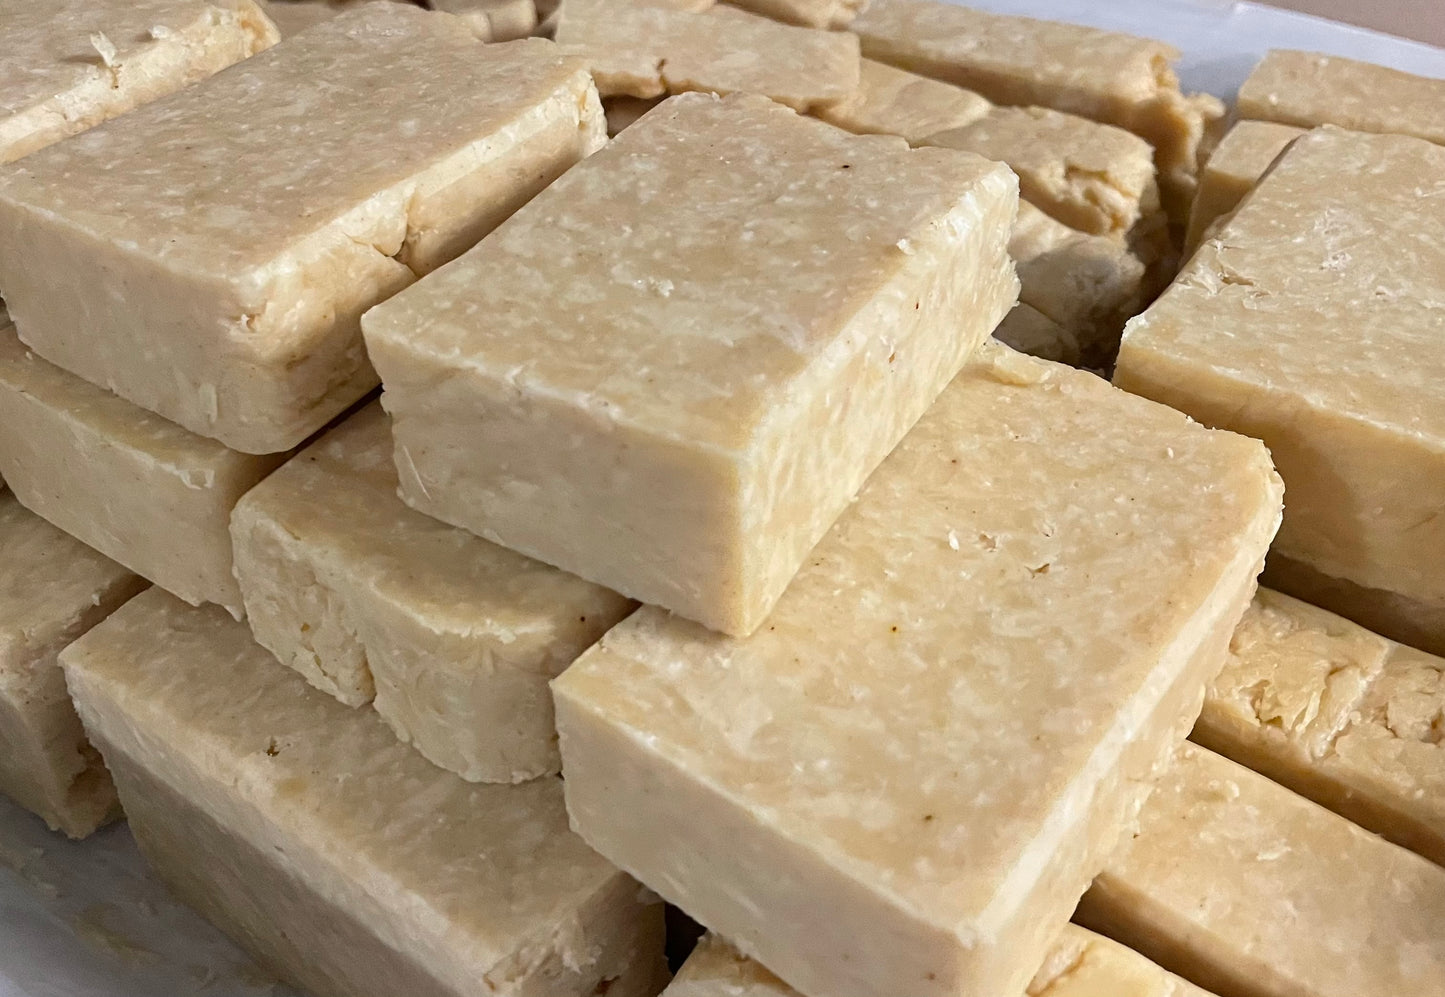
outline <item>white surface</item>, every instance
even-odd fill
[[[48,834],[36,820],[0,799],[0,997],[181,997],[190,993],[217,997],[282,997],[293,993],[269,982],[233,947],[187,909],[168,898],[163,888],[147,875],[126,829],[115,827],[78,846]],[[1303,48],[1378,62],[1423,75],[1445,77],[1445,50],[1253,4],[1197,0],[972,0],[977,7],[1077,22],[1169,40],[1186,54],[1179,67],[1186,87],[1230,98],[1260,56],[1271,47]]]

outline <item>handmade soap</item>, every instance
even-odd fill
[[[1290,491],[1287,514],[1270,563],[1303,562],[1325,577],[1395,594],[1396,601],[1344,598],[1331,606],[1306,584],[1286,590],[1436,653],[1445,650],[1445,516],[1440,515],[1440,497],[1445,491],[1445,351],[1440,349],[1445,310],[1445,215],[1437,207],[1445,192],[1445,150],[1415,138],[1355,134],[1326,126],[1298,139],[1220,231],[1203,245],[1165,294],[1125,329],[1115,380],[1120,386],[1174,406],[1203,422],[1265,440]]]
[[[1079,907],[1080,922],[1120,940],[1178,973],[1219,993],[1248,997],[1353,997],[1400,994],[1429,997],[1445,994],[1445,938],[1438,929],[1445,915],[1445,870],[1376,836],[1236,763],[1193,745],[1185,745],[1162,778],[1142,813],[1138,833],[1112,858]]]
[[[50,828],[74,838],[84,838],[119,812],[114,787],[96,751],[90,746],[69,697],[57,657],[60,651],[144,587],[144,581],[22,508],[13,495],[0,493],[0,792],[43,818]]]
[[[247,453],[275,453],[295,446],[375,386],[357,328],[360,312],[463,250],[604,139],[601,110],[584,67],[541,40],[487,47],[461,21],[401,4],[363,4],[211,79],[0,169],[0,288],[22,339],[44,358],[200,434]]]
[[[217,442],[192,433],[52,365],[24,348],[11,328],[0,329],[0,471],[24,506],[112,559],[193,604],[217,603],[238,616],[242,613],[241,593],[235,580],[228,523],[237,500],[283,461],[286,455],[252,456],[234,452]]]
[[[1190,214],[1187,238],[1187,251],[1192,252],[1203,240],[1207,231],[1217,220],[1233,211],[1291,142],[1304,131],[1292,126],[1262,121],[1239,121],[1228,133],[1209,157],[1200,173],[1199,185]]]
[[[1027,997],[1210,997],[1204,991],[1167,972],[1120,944],[1071,924],[1066,925],[1026,991]],[[717,936],[706,935],[686,961],[663,997],[800,997],[797,993],[755,961],[744,956]]]
[[[353,706],[371,702],[397,735],[442,767],[473,781],[514,782],[559,771],[549,680],[636,606],[616,594],[417,513],[399,499],[390,430],[380,406],[372,403],[312,445],[241,499],[232,518],[237,574],[246,603],[248,621],[257,640],[316,687]]]
[[[1240,88],[1237,105],[1241,117],[1311,128],[1325,123],[1357,131],[1410,135],[1439,144],[1445,144],[1445,79],[1427,78],[1360,61],[1302,51],[1271,50]]]
[[[805,993],[844,997],[994,997],[1023,990],[1085,887],[1127,828],[1146,792],[1151,769],[1185,735],[1249,596],[1281,507],[1280,485],[1259,442],[1205,430],[1168,409],[1112,389],[1094,376],[989,345],[957,378],[881,467],[815,550],[764,626],[748,639],[727,638],[648,606],[619,625],[554,682],[569,811],[575,827],[592,846]]]
[[[860,36],[864,56],[971,89],[997,104],[1048,107],[1125,128],[1144,138],[1154,148],[1164,206],[1173,222],[1184,223],[1195,189],[1200,151],[1224,116],[1224,104],[1207,95],[1183,95],[1171,66],[1179,52],[1162,42],[1074,25],[979,11],[940,0],[871,0],[850,28]]]
[[[0,163],[10,162],[209,76],[276,43],[277,31],[255,0],[48,0],[0,0],[0,23],[3,27],[4,58],[0,60]]]
[[[865,0],[735,0],[734,5],[782,22],[813,28],[826,28],[839,29],[847,27]]]
[[[802,111],[838,102],[852,94],[859,86],[860,58],[857,38],[849,34],[791,26],[731,7],[713,7],[702,11],[568,0],[562,7],[555,38],[565,51],[585,59],[603,97],[623,95],[646,98],[691,91],[760,94]]]
[[[838,103],[818,110],[817,117],[856,134],[892,134],[902,136],[912,145],[919,145],[931,135],[968,125],[986,116],[994,108],[990,102],[971,91],[899,69],[885,63],[864,59],[861,64],[860,85],[850,97]]]
[[[1145,264],[1114,240],[1082,233],[1063,225],[1026,202],[1022,202],[1009,247],[1020,275],[1020,303],[1030,306],[1061,330],[1062,338],[1055,337],[1053,346],[1043,351],[1024,347],[1001,335],[1012,346],[1054,360],[1101,369],[1112,362],[1125,321],[1137,312],[1143,293]],[[1020,325],[1017,308],[1005,325]],[[1031,321],[1031,327],[1043,334],[1043,326]]]
[[[538,15],[534,0],[428,0],[432,9],[455,14],[468,22],[479,37],[486,41],[501,42],[528,37],[538,28]]]
[[[403,497],[413,508],[632,596],[727,632],[746,635],[762,621],[805,557],[864,481],[1014,304],[1018,285],[1006,248],[1016,204],[1015,177],[1002,165],[948,150],[910,150],[900,138],[852,136],[759,97],[683,95],[660,106],[560,180],[462,259],[365,315],[367,347],[385,383]]]
[[[1211,685],[1192,739],[1287,786],[1387,838],[1445,866],[1445,660],[1384,639],[1336,615],[1262,588],[1233,638],[1227,665]]]
[[[62,661],[81,716],[112,772],[142,853],[176,892],[289,982],[315,993],[369,995],[534,995],[653,994],[661,956],[661,904],[592,852],[568,829],[559,780],[550,777],[521,786],[476,786],[434,766],[396,740],[378,717],[348,709],[276,663],[241,624],[214,608],[192,609],[156,589],[139,596],[63,653]]]

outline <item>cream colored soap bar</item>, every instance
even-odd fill
[[[1183,224],[1196,186],[1200,151],[1224,117],[1224,105],[1209,95],[1183,95],[1171,66],[1179,52],[1159,41],[1068,24],[979,11],[940,0],[871,0],[850,28],[860,36],[865,56],[970,89],[1001,105],[1048,107],[1130,130],[1154,147],[1164,205],[1173,221]]]
[[[1004,166],[948,150],[910,150],[901,139],[851,136],[756,96],[684,95],[655,109],[534,201],[465,257],[365,315],[366,344],[385,383],[403,497],[416,509],[621,592],[731,633],[748,634],[763,620],[804,559],[863,482],[1014,304],[1018,285],[1006,248],[1017,199],[1014,177]]]
[[[524,38],[532,34],[538,27],[538,15],[534,0],[428,0],[431,9],[454,14],[469,22],[478,36],[487,41],[500,42]]]
[[[1325,123],[1359,131],[1410,135],[1439,144],[1445,144],[1445,80],[1417,76],[1369,63],[1303,51],[1273,50],[1263,59],[1240,89],[1237,104],[1240,117],[1311,128]]]
[[[0,472],[27,508],[109,557],[193,604],[216,603],[240,617],[243,601],[235,579],[228,523],[237,499],[284,461],[286,455],[249,456],[194,434],[50,364],[27,350],[11,328],[0,329]]]
[[[765,625],[747,640],[724,637],[648,606],[614,629],[554,682],[569,814],[588,843],[805,993],[845,997],[994,997],[1023,990],[1091,877],[1101,868],[1143,800],[1151,770],[1186,733],[1248,598],[1280,510],[1281,489],[1260,443],[1194,426],[1178,413],[1114,390],[1094,376],[989,345],[957,378],[881,467],[813,553]]]
[[[853,95],[836,104],[818,110],[817,115],[832,124],[858,134],[894,134],[904,138],[912,145],[919,145],[931,135],[972,124],[989,114],[994,108],[991,102],[972,92],[950,84],[920,76],[870,59],[861,62],[860,85]]]
[[[864,0],[734,0],[734,5],[782,22],[808,27],[840,29],[846,27],[856,15]]]
[[[4,58],[0,60],[0,164],[12,161],[205,78],[276,43],[277,31],[255,0],[48,0],[0,0]]]
[[[1445,258],[1445,150],[1412,137],[1363,135],[1326,127],[1299,138],[1217,235],[1207,241],[1160,300],[1126,327],[1115,380],[1120,386],[1179,408],[1203,422],[1261,438],[1268,444],[1289,489],[1288,512],[1271,560],[1270,584],[1351,616],[1372,629],[1431,651],[1445,651],[1445,516],[1439,515],[1445,482]],[[1287,584],[1274,573],[1296,562],[1357,587],[1353,594],[1302,579]]]
[[[1026,991],[1027,997],[1210,997],[1204,991],[1167,972],[1120,944],[1071,924],[1066,926]],[[683,965],[663,997],[800,997],[797,993],[755,961],[744,956],[717,936],[706,935]]]
[[[860,59],[857,39],[850,34],[790,26],[728,6],[699,11],[585,0],[565,0],[555,37],[564,50],[585,59],[603,96],[623,95],[646,98],[691,91],[760,94],[802,111],[835,103],[851,95],[858,88]]]
[[[1211,687],[1193,739],[1307,796],[1366,827],[1445,866],[1445,660],[1384,639],[1340,617],[1263,588],[1234,636],[1228,662]]]
[[[378,717],[349,710],[281,666],[237,623],[216,609],[192,609],[157,589],[136,598],[61,655],[78,710],[111,770],[142,852],[176,892],[289,982],[319,994],[436,997],[484,992],[512,997],[589,997],[603,992],[643,997],[655,993],[661,958],[661,905],[592,852],[568,828],[559,781],[550,778],[515,787],[472,785],[432,765],[396,740]]]
[[[1209,228],[1218,220],[1233,211],[1294,139],[1303,134],[1303,130],[1292,126],[1262,121],[1239,121],[1227,134],[1210,156],[1201,172],[1199,185],[1190,214],[1187,239],[1187,252],[1192,253],[1203,241]]]
[[[227,72],[0,170],[0,290],[23,340],[48,360],[196,432],[248,453],[279,453],[298,444],[375,386],[358,331],[359,313],[467,248],[554,177],[604,141],[601,110],[584,67],[541,40],[485,47],[460,20],[401,4],[362,4]]]
[[[248,620],[258,641],[313,684],[351,706],[371,702],[397,735],[439,765],[472,781],[515,782],[560,770],[549,680],[636,606],[621,596],[412,511],[398,497],[389,423],[378,405],[372,403],[312,445],[244,497],[232,517],[237,576],[245,596]]]
[[[88,742],[66,689],[64,677],[57,659],[59,652],[145,586],[142,580],[22,508],[13,495],[0,493],[0,792],[40,816],[52,829],[82,839],[119,813],[115,790],[98,755]]]
[[[1218,992],[1243,997],[1361,997],[1368,994],[1437,997],[1445,993],[1445,869],[1391,844],[1257,774],[1203,748],[1185,745],[1144,808],[1138,834],[1112,859],[1080,905],[1081,922],[1122,941],[1174,971]]]

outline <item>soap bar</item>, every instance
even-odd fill
[[[931,135],[968,125],[986,116],[993,108],[992,103],[972,92],[950,84],[920,76],[871,59],[863,59],[861,65],[859,88],[849,97],[839,103],[817,110],[817,116],[845,130],[859,134],[892,134],[902,136],[912,145],[918,145]]]
[[[1178,413],[1112,389],[1098,377],[989,345],[958,377],[863,487],[857,500],[816,548],[765,625],[748,639],[727,638],[648,606],[621,623],[553,683],[572,825],[593,847],[803,992],[841,997],[988,997],[1021,991],[1143,800],[1152,768],[1186,733],[1247,601],[1280,512],[1281,487],[1259,442],[1199,428]]]
[[[839,29],[846,28],[866,0],[735,0],[734,5],[781,22],[813,28],[826,29]]]
[[[216,603],[238,616],[242,613],[241,593],[234,578],[228,523],[237,499],[284,461],[286,455],[254,456],[237,453],[217,442],[187,431],[40,359],[21,345],[12,328],[0,329],[0,471],[22,503],[31,510],[105,555],[192,604]]]
[[[249,454],[292,449],[375,386],[358,330],[360,312],[463,250],[604,139],[601,110],[583,66],[543,40],[485,47],[459,19],[389,3],[360,5],[227,72],[0,170],[0,288],[22,340],[47,359],[189,429]]]
[[[1145,139],[1154,148],[1164,206],[1173,221],[1183,224],[1195,189],[1200,151],[1224,116],[1224,105],[1209,95],[1183,95],[1171,66],[1179,52],[1162,42],[1075,25],[979,11],[940,0],[871,0],[850,28],[861,37],[863,55],[972,90],[997,104],[1047,107],[1124,128]]]
[[[62,660],[78,710],[113,774],[140,850],[174,890],[287,981],[311,992],[371,995],[523,995],[582,997],[600,992],[649,995],[661,961],[661,906],[569,832],[559,780],[550,777],[520,786],[477,786],[437,768],[397,741],[375,714],[354,711],[312,688],[253,641],[246,627],[213,608],[192,609],[157,589],[139,596],[63,653]]]
[[[1191,253],[1203,241],[1209,228],[1219,219],[1233,211],[1293,140],[1303,134],[1303,130],[1292,126],[1262,121],[1239,121],[1228,133],[1209,157],[1201,171],[1199,185],[1190,214],[1186,246]]]
[[[27,0],[0,0],[0,25],[4,26],[4,59],[0,63],[0,165],[12,161],[205,78],[276,43],[279,34],[256,0],[52,0],[43,4]]]
[[[1293,50],[1271,50],[1240,88],[1237,104],[1240,116],[1308,128],[1328,123],[1356,131],[1408,135],[1445,145],[1445,80],[1417,76],[1386,67],[1340,57]]]
[[[0,792],[41,817],[50,828],[81,839],[120,813],[114,788],[97,753],[88,743],[67,691],[57,654],[145,586],[142,580],[24,509],[12,494],[0,494],[0,665]]]
[[[1445,866],[1445,694],[1445,660],[1384,639],[1336,615],[1267,589],[1261,589],[1233,638],[1228,663],[1211,685],[1192,739],[1283,784],[1390,840]]]
[[[1027,997],[1210,997],[1204,991],[1169,973],[1118,943],[1071,924],[1065,926],[1026,992]],[[755,961],[744,956],[726,942],[713,935],[705,935],[666,990],[663,997],[800,997],[797,993]]]
[[[581,0],[567,0],[561,10],[555,38],[565,51],[585,59],[603,97],[623,95],[646,98],[691,91],[759,94],[802,111],[838,102],[852,94],[859,85],[860,59],[857,39],[850,34],[790,26],[736,8],[716,7],[700,11]]]
[[[1008,340],[1015,347],[1054,360],[1101,369],[1111,364],[1117,351],[1120,334],[1126,320],[1137,312],[1144,292],[1145,266],[1138,258],[1114,240],[1082,233],[1063,225],[1026,202],[1022,202],[1009,247],[1020,274],[1020,302],[1030,306],[1064,332],[1056,347],[1041,353]],[[1006,324],[1018,324],[1017,308]],[[1043,330],[1035,321],[1032,327]]]
[[[754,95],[682,95],[655,109],[537,198],[468,255],[364,316],[367,347],[386,387],[403,496],[415,509],[631,596],[727,632],[746,635],[760,624],[805,557],[862,483],[1015,303],[1018,284],[1006,248],[1017,200],[1015,179],[1005,166],[949,150],[910,150],[900,138],[852,136]]]
[[[1179,408],[1202,422],[1265,440],[1289,489],[1288,511],[1270,563],[1304,562],[1322,575],[1398,595],[1377,617],[1368,602],[1347,598],[1329,604],[1307,584],[1286,590],[1383,633],[1438,653],[1445,650],[1445,516],[1439,515],[1445,469],[1445,352],[1440,349],[1445,301],[1445,217],[1438,208],[1445,186],[1445,149],[1408,137],[1367,135],[1326,127],[1299,138],[1221,230],[1203,245],[1165,294],[1125,329],[1115,380],[1120,386]]]
[[[1445,994],[1445,938],[1438,929],[1445,916],[1445,869],[1389,843],[1236,763],[1194,745],[1185,745],[1162,778],[1142,813],[1138,833],[1110,862],[1079,906],[1080,923],[1120,940],[1172,970],[1215,991],[1243,997],[1354,997],[1396,994],[1429,997]]]
[[[429,0],[429,6],[434,10],[455,14],[468,22],[479,37],[486,41],[501,42],[524,38],[532,34],[538,27],[538,15],[534,0]]]
[[[371,702],[399,737],[437,764],[472,781],[515,782],[560,770],[548,681],[636,606],[616,594],[420,514],[398,499],[389,423],[375,402],[312,445],[242,498],[232,518],[237,574],[245,599],[248,621],[257,640],[318,688],[353,706]]]

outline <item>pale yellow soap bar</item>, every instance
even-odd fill
[[[1345,58],[1295,50],[1271,50],[1240,88],[1237,103],[1239,116],[1308,128],[1328,123],[1358,131],[1410,135],[1439,144],[1445,144],[1445,79],[1422,77],[1377,65]]]
[[[939,0],[870,0],[850,29],[861,37],[863,55],[970,89],[1001,105],[1048,107],[1125,128],[1148,141],[1154,148],[1164,206],[1173,222],[1184,223],[1195,189],[1201,149],[1224,118],[1224,105],[1210,95],[1183,95],[1171,65],[1180,54],[1169,45],[1155,40],[1074,25],[981,11]]]
[[[1445,651],[1445,517],[1439,514],[1445,483],[1445,298],[1445,149],[1409,137],[1364,135],[1326,127],[1299,138],[1214,238],[1208,239],[1164,295],[1125,329],[1115,380],[1120,386],[1182,409],[1202,422],[1259,437],[1268,444],[1289,490],[1288,512],[1271,560],[1271,573],[1294,562],[1364,590],[1382,590],[1393,598],[1364,599],[1322,585],[1269,583],[1349,616],[1377,631],[1435,652]]]
[[[534,33],[538,26],[538,15],[535,0],[429,0],[430,9],[454,14],[466,20],[484,41],[501,42],[524,38]]]
[[[912,150],[897,137],[855,137],[756,96],[683,95],[658,107],[551,187],[465,257],[365,315],[367,346],[385,384],[403,496],[413,508],[623,593],[731,633],[746,634],[761,623],[806,556],[866,478],[1015,303],[1018,285],[1006,248],[1017,201],[1015,178],[1004,166],[950,150]]]
[[[41,817],[50,828],[82,839],[119,813],[115,790],[98,754],[89,744],[68,694],[57,654],[145,586],[142,580],[24,509],[12,494],[0,494],[0,792]]]
[[[1311,798],[1372,830],[1445,866],[1445,666],[1445,660],[1384,639],[1336,615],[1262,588],[1233,638],[1227,665],[1211,686],[1193,739]]]
[[[1152,768],[1186,733],[1248,598],[1280,510],[1281,488],[1260,443],[1192,426],[1181,414],[1113,389],[1096,376],[987,345],[877,470],[815,551],[763,627],[747,640],[724,637],[648,606],[614,629],[554,682],[569,814],[588,843],[805,993],[845,997],[994,997],[1023,990],[1091,877],[1101,868],[1143,800]]]
[[[661,952],[661,904],[593,853],[568,829],[559,780],[550,777],[520,786],[477,786],[443,771],[397,741],[378,717],[349,709],[308,685],[252,640],[248,629],[216,609],[192,609],[156,589],[139,596],[63,653],[62,662],[81,717],[113,773],[137,843],[159,873],[179,894],[287,981],[316,993],[384,997],[495,994],[511,997],[587,997],[604,991],[642,997],[655,993]]]
[[[461,20],[401,4],[362,4],[226,72],[0,170],[0,288],[22,339],[43,357],[189,429],[247,453],[273,453],[296,446],[376,385],[359,334],[359,313],[464,250],[556,176],[605,140],[601,110],[584,66],[543,40],[484,46]]]
[[[782,22],[808,27],[837,29],[846,28],[866,0],[731,0],[733,5]]]
[[[50,364],[27,350],[10,327],[0,329],[0,471],[24,506],[114,560],[192,604],[216,603],[240,617],[243,603],[235,578],[228,523],[238,498],[283,462],[286,455],[254,456],[234,452],[219,443],[190,432]]]
[[[902,136],[912,145],[919,145],[931,135],[968,125],[986,116],[994,107],[991,102],[968,90],[899,69],[884,63],[865,58],[861,64],[860,85],[852,95],[839,103],[817,110],[817,117],[856,134],[890,134]]]
[[[237,574],[246,603],[248,621],[257,640],[316,686],[351,706],[371,702],[399,737],[437,764],[472,781],[515,782],[555,772],[560,768],[548,681],[636,606],[617,594],[417,513],[398,498],[389,422],[374,402],[313,444],[241,499],[232,519]]]
[[[1294,139],[1303,134],[1302,128],[1270,122],[1245,120],[1235,124],[1209,157],[1201,171],[1199,185],[1190,213],[1186,246],[1190,253],[1202,243],[1210,227],[1218,220],[1233,211]]]
[[[851,95],[859,86],[860,58],[857,38],[849,34],[792,26],[727,6],[697,11],[591,0],[565,0],[555,36],[564,51],[581,57],[589,65],[601,95],[647,98],[692,91],[759,94],[802,111],[835,103]]]
[[[1248,997],[1358,997],[1380,995],[1441,996],[1445,991],[1445,869],[1385,841],[1266,778],[1202,748],[1186,744],[1161,779],[1142,814],[1138,833],[1112,858],[1079,907],[1080,922],[1120,940],[1176,972],[1219,993]]]
[[[254,0],[0,0],[0,164],[12,161],[205,78],[276,43],[277,30]]]
[[[1027,997],[1210,997],[1204,991],[1162,969],[1120,944],[1071,924],[1065,926],[1026,992]],[[796,992],[760,965],[715,936],[707,934],[691,954],[665,992],[663,997],[800,997]]]

